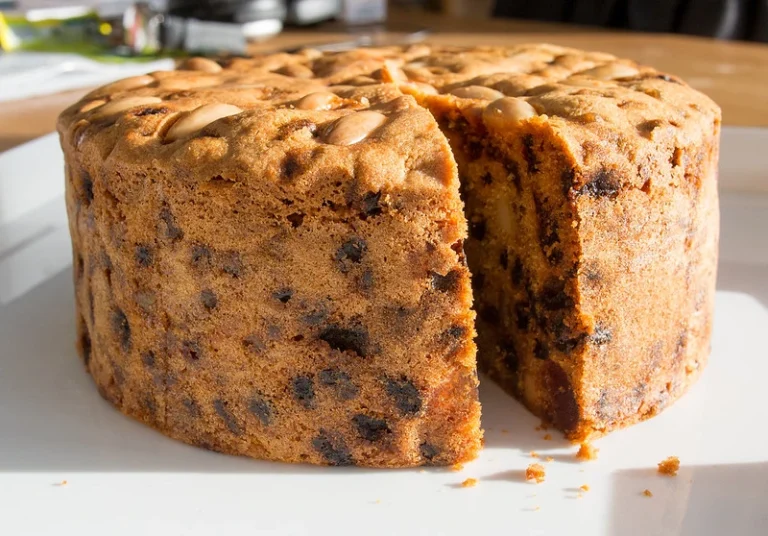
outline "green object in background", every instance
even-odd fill
[[[105,20],[101,19],[94,10],[78,16],[67,18],[53,18],[37,20],[30,20],[23,15],[0,12],[0,49],[5,52],[20,51],[74,53],[100,61],[118,63],[129,61],[147,61],[157,59],[157,53],[150,54],[127,50],[122,41],[122,29]],[[181,54],[166,54],[162,56],[173,56]]]

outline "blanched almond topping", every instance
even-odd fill
[[[86,103],[79,109],[79,113],[85,113],[106,103],[106,100],[102,99],[97,99]]]
[[[154,82],[154,78],[148,75],[141,75],[120,80],[106,86],[102,87],[99,91],[100,94],[108,94],[135,89],[146,86]]]
[[[433,86],[429,84],[421,82],[405,82],[398,85],[400,90],[404,92],[415,96],[424,95],[437,95],[438,93],[437,89]]]
[[[165,140],[171,142],[190,135],[198,131],[213,122],[221,118],[241,113],[243,110],[237,106],[221,103],[215,103],[199,107],[181,118],[172,126],[166,135]]]
[[[295,107],[298,109],[307,110],[328,110],[333,107],[333,103],[341,99],[335,94],[328,92],[314,92],[303,97],[297,102]]]
[[[536,111],[530,104],[523,100],[513,97],[504,97],[491,102],[483,111],[483,120],[486,125],[493,128],[503,128],[511,123],[517,122],[537,115]]]
[[[473,86],[467,86],[456,88],[450,91],[450,94],[460,98],[489,100],[494,100],[505,97],[502,93],[493,89],[481,86]]]
[[[387,121],[387,117],[380,113],[373,111],[360,111],[345,116],[337,120],[326,133],[325,140],[328,144],[348,146],[359,142],[365,139],[375,130],[381,126]]]
[[[149,96],[138,96],[134,97],[128,97],[111,101],[105,104],[98,109],[98,115],[108,115],[124,111],[136,107],[151,104],[156,104],[162,102],[161,98]]]
[[[630,65],[619,63],[613,63],[597,67],[578,73],[578,74],[604,80],[609,80],[637,75],[640,70]]]
[[[210,59],[202,57],[195,57],[187,59],[180,64],[178,68],[179,70],[198,71],[209,73],[217,73],[222,71],[222,67],[216,62]]]
[[[396,62],[387,59],[381,69],[382,78],[382,82],[389,83],[400,83],[407,82],[408,78]]]
[[[309,68],[303,65],[299,64],[289,64],[281,68],[276,71],[277,73],[296,78],[312,78],[314,75],[313,71]]]

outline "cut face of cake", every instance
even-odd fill
[[[200,58],[188,60],[179,70],[134,77],[96,90],[61,114],[58,125],[67,167],[67,205],[73,244],[79,349],[102,395],[124,412],[177,439],[218,451],[280,461],[391,467],[456,463],[475,458],[482,441],[476,365],[533,411],[579,441],[654,415],[690,386],[707,359],[713,302],[718,226],[716,183],[719,111],[711,101],[673,77],[608,56],[537,44],[512,48],[447,49],[416,45],[325,54],[313,51],[216,62]]]

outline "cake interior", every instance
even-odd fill
[[[571,358],[583,345],[589,331],[575,309],[579,250],[575,213],[569,200],[574,176],[555,135],[545,121],[520,122],[500,134],[487,132],[482,126],[473,125],[457,110],[436,110],[435,114],[449,140],[458,165],[469,232],[465,247],[473,282],[475,308],[478,314],[478,366],[503,388],[520,399],[536,414],[566,431],[577,425],[578,406],[570,385],[577,383],[580,372],[578,360]]]

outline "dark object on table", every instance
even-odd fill
[[[339,15],[341,8],[341,0],[288,0],[288,5],[287,22],[296,25],[309,25],[335,18]]]
[[[168,0],[168,13],[182,17],[210,21],[246,23],[260,20],[273,19],[284,20],[286,15],[286,2],[281,0]]]
[[[493,16],[583,24],[652,32],[684,33],[726,39],[750,40],[768,42],[768,0],[545,0],[538,2],[530,2],[526,0],[496,0],[493,12]]]
[[[341,0],[205,0],[201,1],[191,0],[169,0],[168,7],[169,13],[179,16],[211,21],[249,23],[269,19],[275,19],[297,25],[306,25],[313,24],[337,17],[341,10]]]

